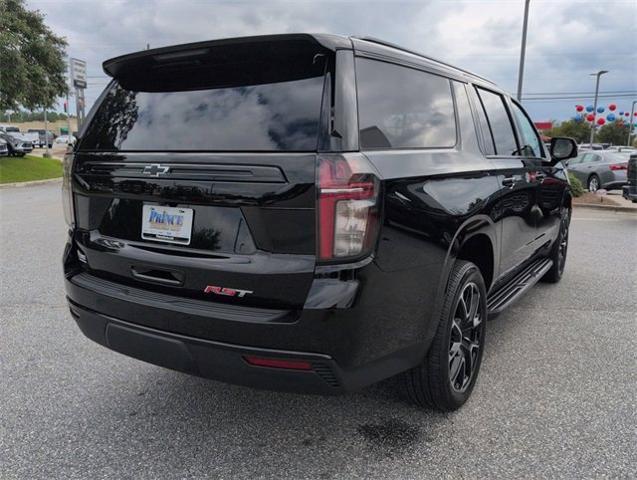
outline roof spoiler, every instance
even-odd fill
[[[241,48],[249,45],[262,44],[285,49],[285,45],[304,44],[308,45],[313,44],[317,47],[328,50],[334,50],[340,48],[352,49],[352,45],[348,38],[336,35],[322,34],[284,34],[280,35],[273,35],[242,37],[214,40],[171,46],[140,51],[106,60],[103,64],[103,69],[106,74],[114,78],[118,78],[132,74],[145,72],[166,66],[177,66],[181,64],[192,64],[202,61],[208,56],[218,52],[222,52],[226,48]]]

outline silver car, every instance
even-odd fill
[[[600,189],[612,190],[613,189],[621,189],[627,182],[627,171],[630,152],[624,152],[599,150],[582,152],[579,156],[573,159],[568,162],[568,171],[574,174],[590,192],[594,192]]]

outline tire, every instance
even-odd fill
[[[568,249],[569,231],[571,212],[570,210],[566,210],[562,215],[560,223],[560,231],[548,257],[554,262],[552,266],[543,277],[541,280],[548,283],[557,283],[561,280],[565,267]]]
[[[602,188],[601,182],[599,178],[596,174],[594,174],[589,177],[587,184],[588,191],[593,193]]]
[[[451,273],[436,333],[431,346],[423,362],[403,375],[404,387],[409,398],[419,406],[432,408],[444,411],[456,410],[464,404],[471,394],[478,375],[484,348],[487,315],[486,290],[483,278],[479,270],[473,263],[459,260],[455,264]],[[472,304],[468,313],[462,306],[467,300]],[[467,373],[467,362],[472,365]],[[475,298],[473,303],[470,298]]]

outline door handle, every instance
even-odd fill
[[[504,177],[502,181],[502,185],[509,188],[513,188],[516,183],[516,181],[515,177],[511,176],[509,177]]]

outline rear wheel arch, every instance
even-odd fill
[[[495,251],[492,239],[485,233],[478,233],[464,239],[456,255],[456,259],[468,261],[474,264],[480,271],[484,280],[487,292],[492,284],[494,276],[495,264]]]

